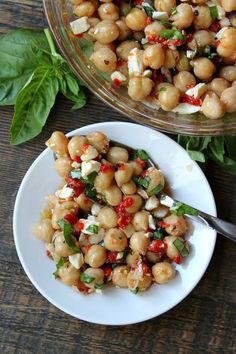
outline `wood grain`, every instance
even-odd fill
[[[109,327],[90,324],[70,317],[53,306],[37,292],[28,279],[23,270],[16,254],[12,231],[12,216],[15,198],[21,181],[28,168],[37,156],[44,148],[44,142],[54,129],[66,132],[91,123],[106,121],[128,120],[105,105],[92,94],[88,94],[89,102],[84,108],[76,112],[70,110],[71,104],[61,96],[58,97],[45,128],[40,136],[28,143],[15,147],[9,145],[9,131],[13,111],[12,107],[1,107],[0,152],[0,181],[1,185],[0,202],[1,207],[0,242],[0,354],[20,353],[87,354],[118,354],[122,353],[159,354],[185,354],[192,353],[227,354],[236,353],[236,261],[236,248],[234,244],[219,235],[217,240],[215,252],[207,272],[192,293],[181,303],[166,314],[146,322],[130,326],[119,327],[113,326]],[[0,8],[0,32],[5,32],[11,28],[22,27],[44,27],[46,23],[41,0],[1,1]],[[236,178],[225,174],[219,167],[211,163],[207,165],[205,172],[215,195],[219,216],[232,222],[236,221]]]

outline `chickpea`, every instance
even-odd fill
[[[233,13],[230,17],[230,20],[231,26],[236,27],[236,18],[234,14]]]
[[[124,250],[127,246],[127,238],[123,231],[121,229],[115,228],[110,228],[106,233],[104,239],[105,248],[110,251],[115,252],[119,252],[124,251]]]
[[[92,54],[91,59],[97,68],[105,72],[110,74],[111,73],[116,69],[116,65],[117,59],[115,54],[111,49],[107,48],[101,48]]]
[[[225,104],[226,108],[226,112],[235,112],[236,110],[236,89],[235,85],[224,90],[221,95],[220,100]]]
[[[147,16],[145,12],[140,9],[136,8],[132,8],[131,10],[126,17],[125,20],[126,25],[132,30],[135,31],[140,31],[144,29],[146,25]]]
[[[154,8],[158,11],[163,12],[167,12],[169,16],[171,14],[171,10],[176,7],[176,0],[155,0],[154,3]]]
[[[112,206],[117,206],[122,200],[122,195],[121,191],[117,185],[111,185],[109,188],[105,189],[104,193],[107,203]]]
[[[175,236],[183,236],[186,234],[187,230],[187,223],[184,217],[171,214],[163,219],[164,222],[169,225],[165,228],[165,229],[168,234]]]
[[[111,165],[111,167],[108,171],[102,172],[103,171],[98,172],[98,174],[95,179],[94,184],[95,187],[98,191],[102,191],[110,187],[112,183],[114,175],[114,170]]]
[[[236,28],[230,27],[228,27],[223,33],[218,46],[217,47],[217,52],[220,56],[225,57],[229,57],[234,54],[234,53],[236,50],[236,43],[235,39],[236,35]]]
[[[197,7],[197,14],[195,14],[195,18],[193,22],[194,26],[197,30],[200,29],[208,29],[212,23],[213,21],[213,20],[210,13],[209,7],[205,5],[204,5]]]
[[[210,79],[214,73],[216,69],[215,66],[210,59],[206,58],[197,58],[193,63],[193,70],[196,77],[202,80],[206,81]]]
[[[162,171],[157,169],[154,167],[150,167],[147,171],[147,175],[150,179],[149,185],[146,191],[147,191],[148,195],[157,185],[161,184],[164,188],[165,182],[164,175]]]
[[[72,168],[71,164],[72,162],[70,158],[66,157],[59,157],[55,160],[54,167],[59,176],[64,177],[68,175],[73,168]]]
[[[98,41],[97,40],[94,44],[93,51],[94,49],[94,53],[95,52],[101,48],[108,48],[112,50],[114,53],[116,48],[114,44],[114,43],[103,44]]]
[[[97,40],[101,43],[103,44],[107,44],[112,42],[118,38],[119,36],[119,29],[115,22],[110,20],[103,20],[97,24],[94,29],[94,35],[96,39]]]
[[[146,231],[148,229],[149,223],[149,213],[145,211],[140,211],[136,213],[135,214],[132,222],[134,227],[136,231]]]
[[[109,141],[107,137],[104,133],[97,131],[93,131],[87,135],[88,142],[97,149],[99,153],[105,153],[108,151],[109,147]]]
[[[102,20],[106,20],[106,19],[115,21],[119,19],[119,9],[115,4],[111,2],[112,3],[106,3],[99,6],[98,10],[98,14],[101,19]]]
[[[128,162],[129,156],[129,155],[128,151],[124,148],[116,146],[114,146],[110,148],[107,154],[107,160],[113,164],[115,165],[116,164],[119,162]]]
[[[47,243],[51,243],[53,234],[54,234],[54,230],[50,219],[43,219],[34,225],[33,230],[34,235],[41,240]]]
[[[159,89],[158,99],[160,103],[162,109],[166,111],[170,111],[171,110],[179,104],[180,98],[180,91],[174,86],[170,84],[169,86],[161,84],[160,91]]]
[[[131,236],[130,241],[130,248],[131,248],[133,252],[137,252],[140,254],[145,255],[147,251],[148,245],[149,247],[150,242],[149,238],[146,237],[144,231],[138,231],[140,232],[136,232]]]
[[[178,239],[180,239],[182,242],[183,240],[178,237],[174,236],[166,236],[164,239],[164,241],[167,246],[167,248],[166,253],[168,257],[172,260],[174,260],[174,258],[180,256],[180,254],[177,248],[175,247],[174,242]]]
[[[157,253],[148,251],[146,254],[147,260],[152,263],[156,263],[160,261],[161,259],[160,255],[159,257]]]
[[[126,195],[135,194],[137,189],[135,182],[132,180],[128,181],[130,182],[124,183],[121,187],[121,189],[122,193]]]
[[[74,254],[74,252],[67,244],[65,240],[64,236],[62,232],[57,232],[55,236],[56,236],[54,240],[54,245],[56,254],[61,257],[66,257],[70,255]]]
[[[87,287],[94,289],[95,285],[102,285],[104,282],[104,271],[100,268],[87,268],[84,272],[84,274],[88,275],[90,277],[95,279],[90,282],[91,283],[85,283]]]
[[[127,40],[125,41],[124,41],[120,44],[117,46],[116,51],[117,56],[121,59],[127,61],[128,59],[128,55],[131,50],[135,48],[140,49],[140,44],[136,41]]]
[[[167,283],[175,277],[175,270],[171,264],[167,262],[163,261],[165,262],[156,263],[152,268],[152,272],[154,279],[156,283],[161,284]]]
[[[152,282],[152,278],[150,274],[146,274],[144,275],[139,279],[138,280],[134,271],[130,271],[128,274],[127,279],[127,283],[129,288],[133,290],[135,290],[134,287],[138,288],[139,291],[145,291],[150,287]]]
[[[86,137],[82,136],[73,136],[70,140],[68,144],[68,150],[71,158],[74,159],[75,159],[76,156],[81,156],[82,154],[82,147],[86,144],[88,144],[88,141]]]
[[[214,38],[211,31],[205,30],[198,30],[200,31],[196,31],[193,36],[196,41],[197,45],[197,47],[203,47],[207,45],[212,45],[214,42]]]
[[[235,87],[236,85],[236,79],[234,82],[233,80],[232,87]]]
[[[152,90],[153,86],[154,85],[152,80],[146,77],[134,77],[129,80],[128,89],[128,95],[133,99],[137,101],[142,101],[148,96],[149,96]]]
[[[165,59],[164,64],[163,64],[165,68],[169,69],[174,68],[179,59],[179,54],[177,50],[167,49],[165,53]]]
[[[236,66],[231,65],[223,67],[220,71],[219,74],[220,77],[225,79],[231,82],[235,80],[236,80]]]
[[[195,4],[201,5],[207,2],[207,0],[193,0],[191,1]]]
[[[125,183],[129,182],[131,180],[133,173],[133,166],[128,163],[123,163],[122,161],[122,163],[118,169],[115,173],[114,177],[117,184],[120,187]]]
[[[76,285],[79,279],[80,275],[80,270],[77,269],[72,266],[72,265],[68,263],[59,268],[58,274],[62,282],[66,285]]]
[[[100,267],[105,263],[106,259],[106,252],[105,248],[99,245],[92,245],[89,249],[85,255],[85,262],[94,268],[98,268]]]
[[[229,83],[226,79],[222,78],[214,78],[208,85],[209,90],[214,92],[220,97],[223,91],[231,85]]]
[[[190,26],[191,26],[192,23],[194,19],[194,14],[192,8],[189,4],[184,3],[177,6],[176,9],[177,13],[172,16],[171,15],[172,22],[173,20],[172,25],[175,26],[180,29],[184,29]]]
[[[184,71],[189,71],[191,70],[191,66],[190,65],[189,60],[186,56],[184,51],[180,51],[179,54],[179,59],[176,64],[176,68],[179,72]]]
[[[87,213],[90,212],[92,205],[92,203],[87,197],[84,193],[82,193],[77,197],[76,201],[78,204],[79,208],[83,211]]]
[[[109,207],[103,207],[99,212],[97,218],[98,221],[100,222],[101,226],[107,229],[116,227],[117,225],[118,220],[118,216],[114,209],[113,209]]]
[[[165,27],[159,22],[155,21],[145,27],[144,32],[145,32],[145,36],[148,37],[152,35],[157,36],[155,37],[159,37],[159,35],[164,29],[165,31]]]
[[[223,7],[226,12],[230,12],[236,10],[236,1],[234,0],[221,0],[222,7]]]
[[[194,75],[187,71],[182,71],[173,77],[173,81],[176,88],[180,90],[181,92],[185,92],[188,88],[189,85],[191,85],[195,86],[196,84],[196,80],[194,76]]]
[[[66,214],[70,213],[76,215],[77,215],[78,209],[78,205],[76,202],[72,201],[67,201],[60,204],[58,203],[56,204],[52,214],[52,225],[54,229],[58,229],[60,228],[58,224],[57,225],[58,220],[62,219]]]
[[[127,282],[127,277],[129,270],[129,268],[125,265],[121,266],[117,266],[113,271],[112,276],[112,281],[115,286],[122,288],[126,288],[128,287]]]
[[[133,252],[135,253],[129,253],[126,258],[126,262],[128,266],[132,267],[136,265],[141,258],[140,254],[137,252]]]
[[[84,17],[84,16],[88,17],[92,17],[94,14],[96,10],[96,8],[94,4],[90,1],[84,1],[74,9],[74,14],[79,17]]]
[[[91,17],[87,19],[89,20],[88,21],[92,28],[94,28],[100,21],[101,20],[96,17]]]
[[[120,19],[116,21],[116,25],[118,26],[119,30],[119,37],[117,39],[118,41],[122,41],[126,40],[127,37],[131,36],[132,32],[128,27],[125,22],[124,20]]]
[[[64,134],[64,133],[57,131],[56,131],[52,133],[51,137],[47,140],[45,144],[54,152],[58,155],[61,156],[68,156],[68,151],[67,147],[69,140]]]
[[[162,44],[155,44],[148,47],[144,50],[143,57],[143,62],[146,66],[150,66],[153,69],[158,69],[164,64],[165,58],[165,53],[161,45]]]
[[[124,209],[129,213],[136,213],[139,209],[140,211],[140,209],[142,205],[142,199],[139,195],[135,194],[133,195],[129,195],[129,198],[132,198],[133,202],[131,206],[127,208]]]
[[[140,175],[143,171],[143,169],[135,160],[131,160],[133,161],[130,161],[131,166],[132,164],[133,170],[133,175],[136,176]]]
[[[226,108],[224,104],[220,99],[217,94],[213,92],[210,92],[205,95],[202,105],[202,111],[205,116],[211,119],[218,119],[222,117],[225,113]]]

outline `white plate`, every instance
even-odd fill
[[[42,295],[58,308],[77,318],[99,324],[120,325],[136,323],[158,316],[172,308],[185,298],[197,284],[207,268],[213,252],[216,238],[216,233],[200,224],[193,224],[193,229],[189,239],[191,247],[191,254],[178,269],[178,274],[172,282],[164,285],[154,285],[146,292],[135,295],[125,289],[110,288],[104,291],[103,295],[95,294],[85,296],[74,291],[71,287],[63,285],[60,281],[56,281],[52,275],[55,270],[55,264],[45,254],[44,244],[32,236],[32,226],[39,219],[40,211],[44,206],[44,199],[46,195],[54,192],[60,180],[53,169],[53,156],[50,150],[46,149],[34,162],[26,174],[19,189],[14,210],[14,235],[17,252],[22,265],[30,280]],[[109,138],[131,146],[135,148],[144,148],[163,171],[173,192],[175,198],[216,216],[216,208],[212,192],[206,179],[198,165],[191,160],[185,150],[172,140],[159,132],[143,126],[130,123],[110,122],[91,125],[73,131],[68,135],[85,134],[91,131],[100,130],[107,134]]]

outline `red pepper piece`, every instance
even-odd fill
[[[165,221],[161,221],[157,224],[162,228],[165,228],[170,226],[170,224],[163,222]]]
[[[148,172],[146,170],[144,171],[140,174],[141,179],[142,178],[145,178],[147,176]]]
[[[68,187],[72,188],[73,189],[80,188],[84,188],[85,186],[85,184],[78,179],[76,178],[74,179],[68,176],[66,176],[65,179],[66,182]]]
[[[73,197],[76,198],[80,196],[83,192],[84,191],[84,187],[77,187],[79,188],[74,188],[74,192]]]
[[[150,270],[146,263],[142,263],[142,267],[143,273],[144,275],[151,272],[150,271]]]
[[[175,263],[180,264],[182,263],[182,259],[180,255],[176,256],[175,256],[173,260]]]
[[[81,38],[83,37],[83,33],[79,33],[74,35],[76,36],[74,37]]]
[[[83,231],[84,227],[84,223],[80,222],[77,222],[75,225],[75,229],[78,233],[79,232]]]
[[[218,32],[221,28],[220,22],[216,20],[216,21],[213,22],[209,28],[209,30],[214,32]]]
[[[167,249],[167,245],[164,241],[160,240],[153,240],[150,245],[149,244],[148,251],[149,251],[161,254],[161,255],[165,254]]]
[[[74,161],[78,163],[81,163],[82,161],[80,157],[81,156],[75,156]]]
[[[108,278],[111,274],[112,270],[110,267],[105,267],[103,268],[104,274],[104,276]]]
[[[126,62],[121,60],[118,60],[117,63],[117,68],[124,66]]]
[[[102,164],[100,167],[100,172],[104,172],[104,173],[112,170],[113,169],[111,165],[107,164]]]
[[[107,261],[110,263],[116,263],[117,260],[117,256],[118,252],[109,252],[107,257]]]
[[[188,95],[184,94],[181,99],[181,102],[184,103],[188,103],[195,106],[200,106],[201,104],[201,100]]]
[[[91,246],[92,245],[86,245],[85,248],[86,252],[88,252],[90,250]]]
[[[146,164],[145,161],[141,160],[143,159],[137,158],[135,161],[140,168],[144,168]]]
[[[78,220],[76,215],[72,214],[67,214],[64,216],[64,220],[65,220],[69,223],[73,225],[76,224],[76,223]]]
[[[193,34],[189,33],[186,38],[187,38],[187,43],[193,42],[192,41],[194,37],[193,36]]]
[[[153,21],[151,17],[147,17],[146,21],[146,25],[148,25],[152,23]]]
[[[115,86],[119,88],[121,86],[122,82],[120,79],[116,78],[113,80],[113,83]]]
[[[120,170],[125,170],[126,168],[124,164],[120,164],[118,168]]]
[[[132,220],[132,215],[128,214],[129,213],[124,213],[122,216],[121,214],[118,220],[118,226],[123,229],[127,227],[127,226]]]

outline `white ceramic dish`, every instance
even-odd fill
[[[112,325],[122,325],[140,322],[162,314],[175,306],[187,296],[200,280],[206,269],[213,253],[217,233],[199,224],[192,224],[189,238],[191,253],[181,266],[177,266],[178,274],[172,282],[164,285],[154,285],[146,292],[135,295],[125,289],[109,288],[102,295],[96,294],[85,296],[74,291],[71,287],[63,285],[60,281],[56,281],[52,275],[55,270],[55,264],[45,254],[44,244],[32,236],[32,226],[39,219],[40,211],[44,205],[44,199],[46,195],[54,192],[60,180],[53,168],[53,156],[50,150],[46,149],[34,162],[26,174],[19,189],[15,204],[13,225],[14,229],[14,236],[17,252],[22,265],[30,280],[40,293],[54,305],[65,312],[77,318],[94,323]],[[216,216],[216,209],[214,199],[209,185],[199,166],[191,160],[185,150],[168,137],[152,129],[131,123],[110,122],[91,125],[72,131],[69,136],[77,134],[86,134],[91,131],[100,130],[107,134],[109,138],[134,147],[145,149],[163,171],[173,192],[173,197],[211,214]]]

